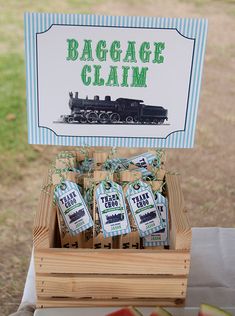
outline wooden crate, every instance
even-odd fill
[[[59,248],[59,236],[56,209],[53,205],[53,186],[49,187],[49,193],[41,192],[40,206],[36,214],[34,226],[34,255],[36,279],[37,307],[65,307],[88,306],[124,306],[128,305],[141,306],[182,306],[185,300],[190,262],[191,228],[188,221],[180,184],[179,176],[167,174],[166,178],[167,194],[169,202],[170,220],[170,249],[73,249]],[[48,175],[44,181],[44,185],[48,184]]]

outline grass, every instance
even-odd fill
[[[17,150],[24,150],[26,141],[26,128],[25,105],[25,89],[24,64],[23,59],[21,55],[15,53],[15,54],[4,55],[0,56],[0,70],[1,74],[0,81],[0,102],[1,106],[0,119],[0,132],[2,139],[0,146],[0,153],[7,151],[11,152]]]
[[[1,179],[8,177],[9,180],[20,177],[19,163],[24,160],[29,161],[33,160],[37,158],[37,154],[27,143],[26,107],[25,92],[25,77],[24,60],[20,53],[12,53],[10,54],[6,54],[0,55],[0,74],[1,72],[0,81],[0,133],[1,137],[0,148],[0,154],[1,158],[0,163],[0,168],[2,171],[0,175]]]
[[[214,5],[213,4],[215,5],[219,3],[235,4],[235,0],[191,0],[190,2],[192,3],[196,6],[198,7],[203,6],[205,6],[209,4],[212,5],[210,4]],[[180,1],[184,2],[188,2],[190,1],[186,0],[181,0]]]
[[[33,146],[28,145],[27,138],[26,98],[25,75],[24,46],[23,16],[25,11],[44,12],[75,12],[86,13],[92,10],[91,8],[98,1],[92,0],[78,1],[74,0],[66,1],[61,1],[57,0],[53,1],[44,0],[40,1],[30,1],[26,0],[18,1],[14,0],[6,1],[0,0],[1,13],[0,26],[0,97],[0,168],[2,171],[0,175],[1,180],[5,179],[9,182],[22,178],[22,165],[39,158],[40,153],[34,150]]]

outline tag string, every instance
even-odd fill
[[[158,189],[154,191],[153,192],[154,195],[158,194],[156,193],[161,193],[166,183],[167,182],[163,182],[159,188],[160,189]]]
[[[119,174],[120,177],[120,171],[122,170],[126,170],[128,169],[130,164],[127,159],[123,158],[119,158],[117,157],[115,158],[117,152],[117,148],[113,146],[106,160],[103,164],[102,169],[108,171],[110,171],[111,175],[115,173]]]
[[[105,179],[106,180],[102,180],[101,182],[101,186],[102,185],[106,193],[107,195],[108,193],[106,191],[110,190],[112,187],[113,191],[114,192],[115,192],[118,196],[119,192],[117,185],[115,185],[115,183],[113,181]],[[108,189],[107,190],[107,185],[111,187]]]
[[[58,153],[57,157],[58,159],[63,158],[76,158],[76,156],[73,152],[67,151],[63,151],[59,153]]]
[[[94,181],[93,183],[91,183],[89,187],[86,191],[84,197],[86,201],[89,206],[90,208],[93,202],[93,200],[94,190],[96,185]]]
[[[157,149],[156,151],[155,158],[150,164],[151,168],[153,169],[154,173],[158,170],[160,169],[162,162],[162,158],[165,157],[165,150],[161,149]]]

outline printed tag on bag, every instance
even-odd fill
[[[160,214],[157,208],[153,193],[152,192],[151,187],[147,184],[140,180],[133,183],[129,184],[126,195],[127,199],[138,229],[140,236],[143,237],[151,234],[164,228],[165,225],[160,216]]]
[[[57,204],[64,219],[65,223],[69,230],[72,235],[75,235],[93,226],[93,222],[90,214],[88,210],[85,202],[82,196],[78,187],[75,183],[69,181],[65,181],[55,187],[55,196]]]
[[[96,193],[96,197],[101,225],[102,225],[104,237],[115,236],[125,234],[130,232],[130,226],[127,214],[123,192],[121,186],[116,183],[112,181],[102,181],[97,188]]]
[[[168,200],[162,194],[158,193],[156,193],[155,199],[157,207],[160,213],[162,220],[165,224],[166,225],[163,229],[145,237],[143,243],[144,241],[144,246],[168,246],[169,244],[169,230],[168,211]]]
[[[129,159],[129,162],[141,168],[143,168],[147,169],[148,166],[155,160],[156,156],[151,153],[147,152],[140,155],[133,157]]]

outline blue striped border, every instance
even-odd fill
[[[137,16],[109,16],[87,15],[64,14],[42,13],[25,13],[24,19],[25,23],[25,40],[26,70],[27,106],[28,128],[28,142],[31,144],[41,144],[71,146],[81,146],[85,145],[96,146],[139,147],[172,148],[193,148],[200,90],[207,29],[207,20],[201,19],[141,17]],[[175,29],[183,36],[195,40],[190,87],[190,91],[188,99],[188,109],[185,130],[172,133],[167,138],[103,137],[58,136],[50,129],[38,126],[37,92],[36,38],[38,33],[44,32],[50,28],[53,24],[70,25],[103,26],[155,28],[162,28]]]

